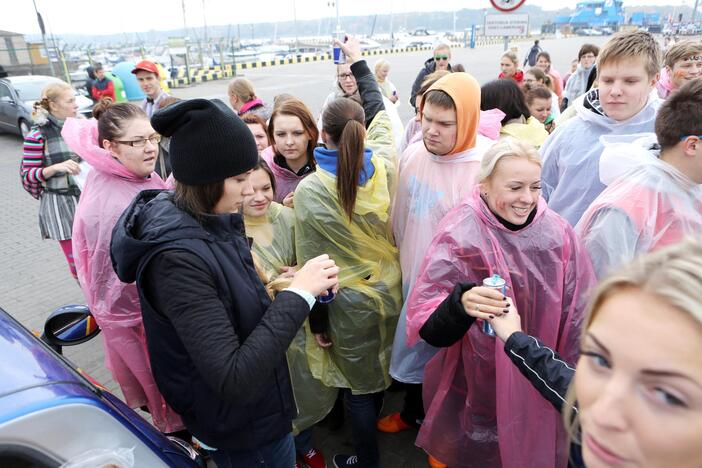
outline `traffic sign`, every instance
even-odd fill
[[[490,0],[490,1],[494,8],[500,11],[505,12],[512,12],[516,10],[524,4],[526,0]]]

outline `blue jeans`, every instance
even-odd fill
[[[364,468],[377,468],[379,465],[379,452],[376,431],[376,422],[382,406],[384,392],[371,394],[353,395],[350,390],[345,390],[345,404],[350,419],[354,443],[354,447],[359,461],[359,465]]]
[[[307,453],[314,448],[312,443],[313,427],[315,426],[312,426],[300,432],[294,439],[294,443],[297,454],[303,455]]]
[[[249,451],[236,451],[224,449],[209,452],[213,460],[218,468],[238,468],[242,467],[261,468],[293,468],[295,465],[295,451],[292,433],[290,433],[281,438],[256,449]]]

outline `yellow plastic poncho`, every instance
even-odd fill
[[[295,215],[293,210],[274,202],[269,207],[265,216],[256,218],[245,216],[246,234],[253,239],[252,251],[256,259],[256,265],[271,297],[289,285],[290,279],[278,278],[282,266],[292,266],[296,264],[295,247]],[[295,433],[307,429],[324,418],[336,399],[337,389],[324,386],[321,382],[313,377],[308,364],[306,353],[307,330],[309,326],[307,320],[293,340],[287,352],[287,358],[295,400],[298,410],[298,416],[293,422]]]
[[[538,149],[544,142],[549,135],[543,124],[533,117],[529,117],[529,119],[522,123],[508,123],[502,127],[500,133],[501,137],[507,136],[511,136],[529,143]]]
[[[398,252],[393,242],[390,227],[391,186],[394,182],[395,152],[386,112],[380,112],[369,126],[366,147],[374,150],[371,161],[375,169],[374,175],[363,186],[359,187],[352,222],[349,221],[338,201],[335,175],[318,167],[317,171],[303,180],[295,191],[296,233],[296,247],[298,262],[302,263],[323,253],[328,253],[340,268],[340,288],[335,299],[329,306],[329,336],[333,345],[323,350],[308,334],[307,355],[312,374],[329,387],[348,388],[355,394],[364,394],[382,391],[390,385],[389,369],[392,342],[402,303],[401,290],[401,272],[398,259]]]

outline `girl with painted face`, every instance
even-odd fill
[[[661,71],[660,78],[656,85],[659,97],[663,99],[667,98],[672,92],[677,90],[688,82],[702,76],[702,43],[699,41],[686,40],[674,44],[666,50],[664,61],[665,66]]]
[[[478,184],[470,195],[444,218],[426,255],[408,305],[408,339],[412,344],[419,338],[441,349],[426,366],[424,375],[425,419],[419,431],[417,443],[439,461],[450,466],[473,467],[498,466],[565,466],[567,459],[565,432],[556,414],[514,367],[493,337],[483,331],[483,327],[469,327],[475,319],[491,320],[508,312],[512,303],[520,310],[529,333],[538,336],[572,363],[578,354],[577,341],[585,305],[584,294],[595,281],[589,258],[568,223],[548,208],[540,195],[540,158],[532,146],[508,137],[494,145],[482,158]],[[484,291],[483,280],[498,274],[506,283],[505,292],[491,290],[489,306],[471,300],[471,290]]]
[[[73,245],[79,282],[91,311],[102,331],[106,365],[119,385],[128,405],[133,408],[146,407],[151,415],[154,425],[163,432],[169,433],[185,429],[180,416],[169,407],[160,393],[152,373],[146,346],[139,295],[135,284],[121,282],[113,269],[110,254],[110,245],[113,227],[124,210],[140,191],[165,188],[165,183],[154,171],[157,159],[160,136],[152,127],[145,112],[135,105],[128,103],[113,104],[105,98],[92,111],[97,120],[67,119],[62,134],[68,145],[92,166],[85,183],[73,225]]]

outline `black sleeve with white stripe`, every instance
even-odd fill
[[[561,413],[567,390],[575,373],[574,368],[562,360],[558,354],[535,338],[522,332],[515,332],[506,340],[504,349],[508,356],[521,372],[541,394],[545,398]]]

